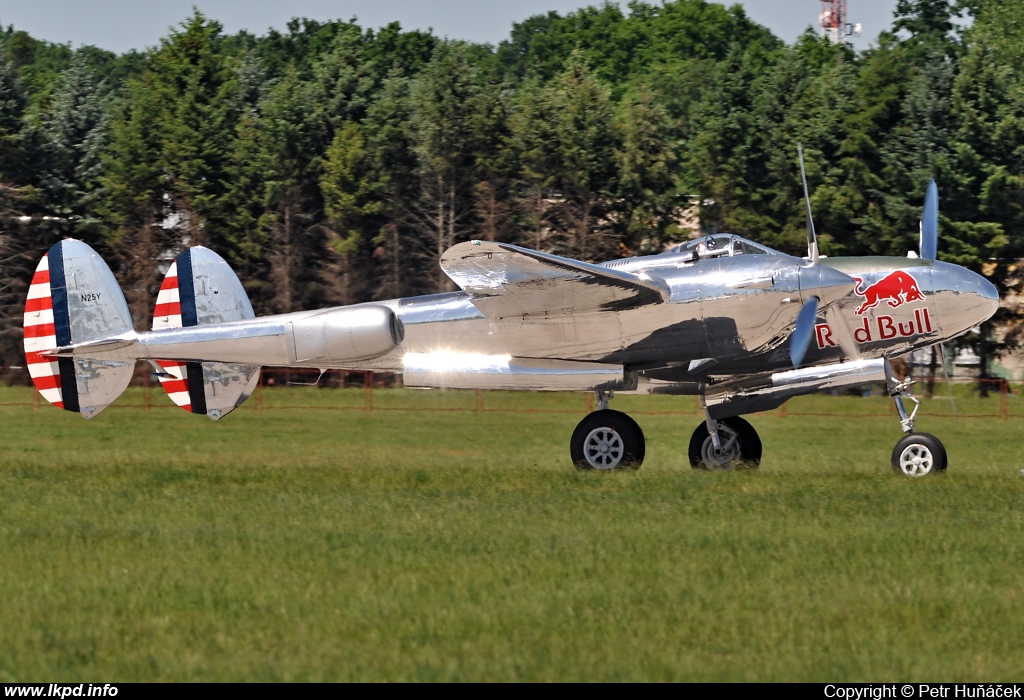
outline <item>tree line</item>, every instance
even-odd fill
[[[919,214],[928,178],[937,179],[942,197],[940,258],[981,270],[1009,291],[1018,285],[1014,260],[1024,256],[1024,8],[1017,0],[899,0],[892,26],[865,52],[830,43],[809,30],[789,46],[734,7],[696,0],[589,7],[563,16],[553,12],[523,20],[498,47],[443,39],[394,24],[372,31],[353,21],[292,20],[285,31],[227,34],[218,22],[196,11],[150,50],[123,54],[43,42],[11,26],[0,31],[0,364],[19,364],[22,301],[35,262],[50,244],[69,235],[84,240],[104,254],[122,283],[138,327],[147,327],[164,263],[185,245],[206,245],[224,256],[238,272],[258,313],[282,312],[451,289],[436,260],[448,246],[470,238],[510,241],[588,261],[654,252],[699,233],[729,230],[793,254],[804,253],[804,219],[796,145],[803,143],[823,254],[904,254],[917,246]]]

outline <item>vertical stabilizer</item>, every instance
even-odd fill
[[[118,397],[130,383],[135,362],[85,357],[56,357],[46,354],[56,348],[122,334],[132,329],[132,321],[123,295],[111,271],[96,252],[83,242],[67,239],[54,245],[41,260],[33,276],[26,302],[24,320],[24,344],[30,376],[43,397],[54,405],[90,418],[98,414]]]
[[[252,319],[255,315],[242,285],[230,267],[219,255],[203,247],[193,247],[181,253],[169,268],[158,294],[152,327],[154,331],[184,328]],[[186,362],[158,360],[166,375],[160,377],[161,385],[175,404],[192,413],[205,414],[214,419],[221,418],[246,400],[258,383],[260,369],[258,365],[212,362]]]

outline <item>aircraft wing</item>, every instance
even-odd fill
[[[666,302],[671,292],[661,280],[643,279],[637,275],[503,243],[471,241],[454,245],[444,253],[440,262],[442,269],[459,287],[469,294],[472,302],[486,316],[493,319],[522,316],[555,316],[606,310],[616,311]]]

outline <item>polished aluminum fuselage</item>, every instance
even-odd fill
[[[405,353],[462,353],[570,360],[622,365],[648,375],[690,382],[707,375],[766,372],[790,367],[787,338],[801,300],[794,259],[787,256],[751,255],[692,261],[681,256],[659,255],[612,262],[613,266],[664,281],[672,291],[668,303],[621,311],[602,311],[568,317],[487,319],[474,305],[468,295],[460,292],[384,302],[401,320],[406,334],[400,346],[387,355],[360,363],[359,368],[402,371]],[[822,259],[823,265],[861,280],[861,290],[897,271],[907,271],[917,282],[922,299],[914,301],[886,298],[858,314],[866,299],[854,291],[834,303],[856,341],[858,357],[846,357],[823,318],[819,318],[816,334],[803,364],[813,366],[853,360],[892,357],[957,336],[992,316],[999,302],[995,288],[981,276],[956,265],[910,258],[860,257]],[[691,363],[715,360],[690,369]]]

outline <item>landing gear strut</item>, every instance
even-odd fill
[[[598,409],[586,416],[577,426],[573,433],[570,443],[571,459],[579,470],[608,470],[638,469],[642,464],[645,454],[645,440],[642,430],[632,418],[621,412],[608,409],[609,394],[598,390],[596,396]]]
[[[714,471],[741,469],[756,469],[759,465],[762,453],[762,445],[756,430],[743,418],[736,416],[717,421],[707,421],[697,426],[691,437],[688,452],[689,461],[693,468]],[[712,422],[716,429],[713,434],[708,426]]]
[[[759,465],[762,454],[762,447],[760,439],[754,428],[745,419],[735,416],[716,420],[712,416],[704,396],[702,396],[702,405],[705,417],[705,422],[697,426],[691,436],[688,451],[689,462],[693,468],[714,471],[738,469],[756,469]]]
[[[913,477],[946,471],[948,460],[943,444],[934,435],[914,432],[915,419],[921,401],[907,392],[908,388],[913,384],[912,380],[899,381],[893,373],[890,362],[887,358],[884,362],[884,368],[888,392],[895,404],[905,436],[896,444],[891,457],[891,466],[895,472]],[[904,405],[904,398],[911,400],[914,404],[912,411],[908,414]]]

